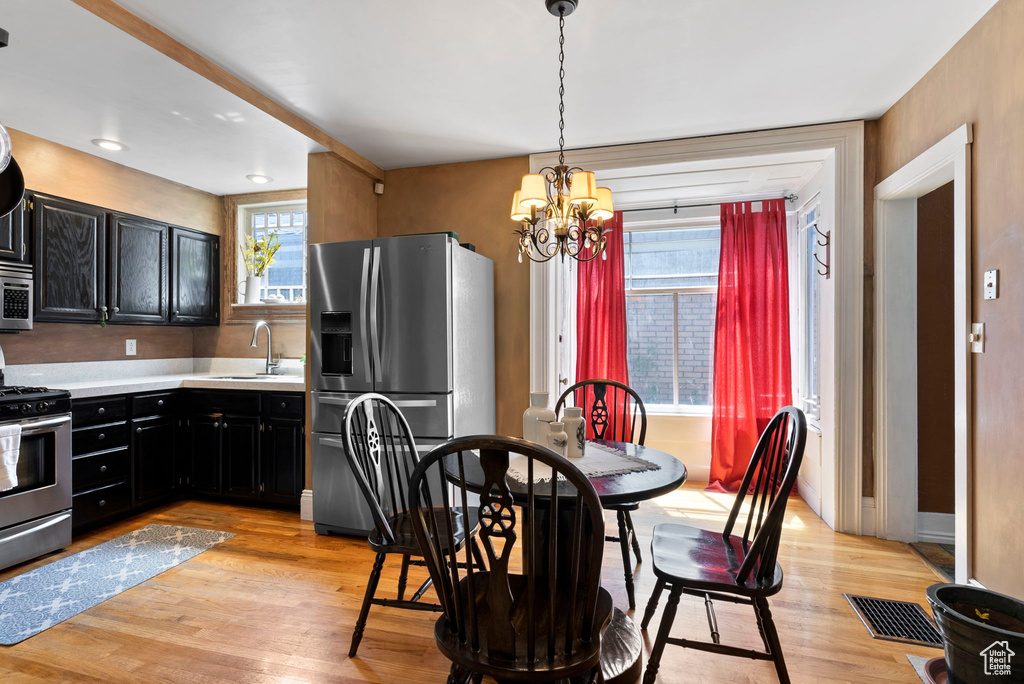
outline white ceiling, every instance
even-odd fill
[[[288,0],[117,0],[120,4],[300,113],[378,165],[387,168],[535,153],[557,147],[557,19],[546,12],[543,0]],[[916,83],[997,0],[580,0],[580,8],[566,20],[566,145],[584,147],[863,118],[876,118]]]
[[[4,125],[147,172],[219,195],[306,187],[307,153],[321,148],[302,135],[67,0],[0,0],[0,25],[11,33],[10,45],[0,51],[0,120]],[[119,153],[104,150],[90,143],[93,138],[111,138],[129,147]],[[246,179],[247,174],[265,174],[275,179],[271,184],[257,185]]]
[[[361,0],[117,0],[120,4],[287,106],[383,168],[519,155],[553,149],[557,142],[557,20],[545,11],[542,0],[392,0],[384,3]],[[811,0],[581,0],[581,8],[566,21],[566,145],[571,148],[875,117],[894,103],[994,4],[995,0],[862,0],[851,2]],[[312,142],[66,0],[0,0],[0,25],[11,32],[12,45],[0,51],[0,121],[15,128],[218,194],[305,186],[306,152],[319,149]],[[123,140],[131,149],[120,154],[103,151],[88,142],[97,136]],[[274,176],[274,184],[257,187],[243,177],[251,172]]]

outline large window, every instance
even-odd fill
[[[306,301],[307,293],[307,224],[308,216],[305,202],[282,205],[254,205],[242,207],[239,213],[239,245],[245,245],[245,234],[258,240],[271,235],[276,237],[280,247],[260,281],[260,300],[279,296],[287,303],[301,303]],[[243,281],[247,273],[239,252],[239,282]],[[240,287],[236,302],[242,302],[244,298]]]
[[[716,225],[690,228],[646,230],[627,230],[624,236],[629,382],[653,411],[681,412],[690,407],[706,407],[711,405],[713,351],[720,242],[720,228]]]
[[[825,232],[821,225],[821,215],[820,204],[815,200],[800,210],[797,233],[797,285],[796,299],[795,382],[796,403],[813,423],[820,418],[820,280],[825,277],[818,272],[823,268],[814,256],[823,250],[818,241],[823,239],[819,231]]]

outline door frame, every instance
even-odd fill
[[[972,321],[971,194],[971,148],[973,137],[971,124],[965,124],[875,186],[875,291],[876,295],[875,368],[876,457],[875,490],[876,537],[911,542],[917,541],[917,329],[907,321],[917,321],[917,198],[951,181],[954,185],[954,371],[955,547],[955,582],[968,583],[973,573],[970,539],[972,510],[971,433],[972,360],[969,336]]]
[[[595,171],[700,160],[726,159],[811,150],[829,150],[835,173],[835,222],[833,263],[836,293],[835,308],[834,416],[840,417],[834,430],[832,456],[822,459],[822,519],[837,531],[858,534],[862,533],[862,482],[864,327],[864,121],[840,123],[569,151],[572,164]],[[531,388],[555,391],[557,384],[557,283],[552,263],[531,263],[530,324]],[[557,162],[557,151],[530,156],[531,173]]]

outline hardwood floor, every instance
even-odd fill
[[[1,572],[1,581],[62,556],[82,550],[149,523],[178,524],[233,532],[238,536],[15,646],[0,647],[0,682],[66,682],[444,682],[449,665],[433,644],[432,624],[437,614],[373,607],[357,659],[347,659],[347,648],[373,558],[364,540],[315,535],[312,523],[298,521],[298,514],[196,501],[172,504],[84,536],[60,554]],[[772,603],[793,682],[863,683],[918,682],[904,654],[934,657],[940,650],[872,640],[841,594],[846,592],[925,603],[925,587],[940,581],[906,544],[835,534],[797,498],[789,509],[779,559],[786,573],[784,589]],[[732,497],[703,491],[699,485],[687,485],[676,492],[644,505],[634,517],[648,561],[637,571],[637,601],[641,612],[654,583],[649,564],[649,531],[657,521],[671,520],[721,529]],[[776,682],[772,664],[717,656],[668,647],[658,681],[725,684]],[[723,642],[749,647],[760,647],[753,615],[742,606],[716,605]],[[702,601],[683,597],[673,635],[707,639],[707,628]],[[603,579],[619,606],[626,606],[619,553],[613,545],[607,545]],[[387,596],[395,592],[399,563],[387,565],[380,586]],[[412,568],[409,585],[426,577],[422,569]],[[658,617],[646,642],[649,650]]]

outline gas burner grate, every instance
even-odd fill
[[[942,648],[941,636],[923,608],[917,603],[843,594],[855,611],[873,638]]]

